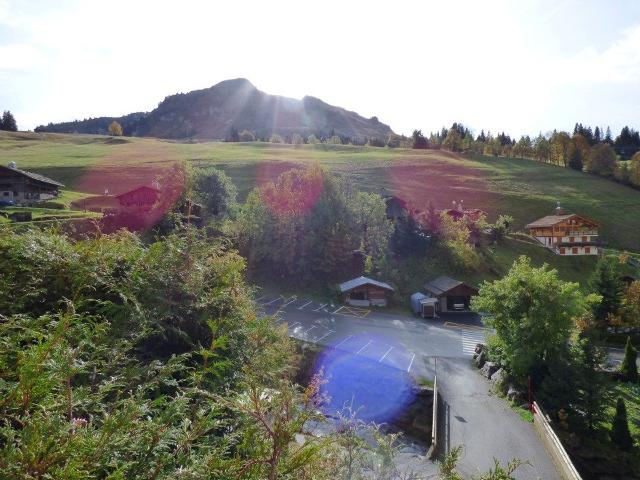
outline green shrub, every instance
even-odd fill
[[[626,380],[632,382],[638,382],[637,355],[637,351],[632,344],[631,338],[627,336],[627,342],[626,344],[624,358],[620,370],[625,379]]]
[[[633,441],[629,429],[625,403],[623,399],[620,396],[617,400],[615,416],[612,423],[611,440],[619,447],[623,450],[630,450],[633,446]]]
[[[62,202],[58,201],[50,200],[49,201],[45,201],[37,203],[36,206],[39,208],[44,208],[62,210],[68,210],[69,208],[67,205]]]

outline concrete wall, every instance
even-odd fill
[[[438,410],[439,394],[437,384],[437,374],[434,378],[433,393],[432,427],[431,445],[426,455],[430,460],[434,457],[437,449],[438,443]]]
[[[546,415],[536,402],[534,402],[534,426],[553,462],[556,469],[562,480],[583,480],[575,468],[559,439],[553,430],[548,420]]]

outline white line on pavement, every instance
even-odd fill
[[[372,343],[372,340],[369,340],[367,343],[356,352],[356,355],[361,353],[366,347]]]
[[[269,305],[281,299],[284,299],[282,298],[284,297],[280,296],[275,299],[269,302],[262,304],[265,305]]]
[[[343,343],[347,341],[351,338],[353,337],[353,335],[349,335],[346,337],[340,342],[333,347],[336,348],[343,344]]]
[[[255,302],[258,302],[266,297],[268,295],[264,295],[260,297],[256,299],[255,298]]]
[[[314,338],[313,340],[314,342],[318,342],[322,340],[333,333],[335,333],[335,331],[331,330],[330,331],[326,333],[320,337],[318,338]]]
[[[410,363],[407,369],[407,372],[409,372],[413,363],[413,362],[415,358],[415,352],[412,356]]]
[[[318,327],[319,326],[316,325],[312,326],[303,332],[306,335],[308,333],[312,330]]]
[[[301,325],[301,323],[299,322],[295,322],[291,324],[290,323],[289,327],[294,327],[296,325]]]
[[[310,301],[305,304],[299,307],[296,307],[300,310],[304,309],[307,306],[312,303],[314,302],[312,301]]]
[[[280,306],[282,307],[285,307],[294,302],[297,300],[297,296],[294,295],[285,301],[287,303],[282,303],[284,304]]]
[[[394,347],[390,347],[380,359],[379,362],[382,362],[387,355],[392,351]]]
[[[333,314],[334,314],[343,308],[342,307],[341,305],[340,307],[339,307],[334,311],[330,313]]]
[[[321,304],[320,307],[316,308],[318,309],[312,310],[315,312],[319,311],[323,308],[329,304]]]

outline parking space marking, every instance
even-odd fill
[[[280,295],[280,296],[273,300],[269,302],[263,304],[263,306],[270,305],[279,300],[283,299],[282,295]]]
[[[408,371],[409,373],[412,366],[413,362],[415,358],[415,354],[414,352],[411,358],[411,360],[407,369],[407,373]]]
[[[453,328],[472,329],[485,331],[485,327],[474,325],[470,325],[453,322],[447,321],[444,324],[445,327]]]
[[[372,343],[372,340],[370,340],[356,352],[356,355],[360,354],[364,349]]]
[[[319,325],[314,325],[312,326],[303,332],[305,335],[309,333],[312,330],[319,327],[317,326]]]
[[[293,295],[293,296],[286,300],[284,301],[286,302],[281,305],[281,309],[283,307],[285,307],[294,302],[297,300],[297,296]]]
[[[341,306],[331,314],[336,314],[361,318],[363,318],[369,314],[371,310],[353,307],[347,306]]]
[[[307,306],[312,303],[314,302],[312,301],[310,301],[306,303],[305,304],[298,307],[296,307],[300,310],[304,309]]]
[[[329,331],[320,337],[318,338],[314,338],[313,341],[315,342],[319,342],[330,335],[336,332],[333,330],[329,330]]]
[[[316,312],[319,311],[328,305],[328,303],[324,303],[326,304],[322,304],[316,309],[312,311]]]
[[[336,348],[338,347],[350,339],[353,338],[353,335],[349,335],[346,337],[340,342],[333,347]]]
[[[393,349],[395,347],[391,346],[380,359],[379,362],[382,362]]]
[[[262,296],[254,300],[256,301],[254,302],[258,302],[268,296],[266,295],[262,295]]]
[[[291,324],[289,324],[289,327],[294,327],[296,325],[301,325],[301,323],[299,322],[295,322]]]

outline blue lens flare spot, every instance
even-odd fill
[[[329,399],[325,407],[326,413],[331,414],[349,408],[359,419],[380,423],[389,422],[403,411],[405,407],[413,401],[415,393],[413,380],[407,372],[407,368],[389,362],[389,356],[383,358],[385,352],[390,350],[397,352],[407,352],[402,346],[390,343],[384,338],[374,339],[370,337],[354,337],[335,347],[328,347],[319,358],[316,365],[316,372],[322,372],[325,382],[321,392]]]

